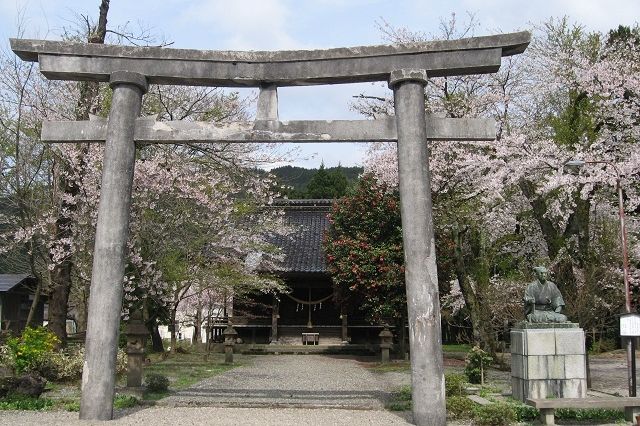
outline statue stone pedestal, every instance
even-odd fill
[[[576,323],[529,323],[523,322],[511,330],[511,366],[512,398],[524,401],[528,398],[581,398],[586,396],[587,387],[586,376],[584,331]]]

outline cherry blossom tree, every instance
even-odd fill
[[[3,254],[28,252],[31,256],[32,271],[40,275],[50,296],[50,323],[64,339],[68,309],[74,308],[81,324],[85,322],[92,260],[93,240],[99,196],[103,147],[98,145],[80,144],[43,145],[38,138],[40,123],[46,119],[76,120],[89,118],[89,113],[106,114],[110,103],[110,91],[105,85],[88,87],[82,84],[53,82],[43,79],[32,65],[22,63],[9,51],[2,54],[0,91],[2,195],[12,209],[5,210],[0,233]],[[146,146],[139,149],[135,173],[125,297],[125,306],[137,309],[165,309],[211,271],[223,266],[242,270],[241,261],[247,253],[265,248],[262,229],[277,229],[281,222],[279,213],[258,207],[270,203],[274,195],[269,188],[273,186],[267,174],[256,169],[261,164],[280,160],[287,155],[268,146],[203,144],[175,146]],[[214,88],[152,86],[144,101],[143,113],[156,115],[160,119],[176,119],[214,121],[248,119],[249,100]],[[99,28],[107,23],[102,13]],[[263,281],[255,279],[254,283],[268,285]]]
[[[437,230],[451,232],[456,263],[455,275],[475,331],[481,324],[496,323],[497,315],[504,311],[490,302],[502,300],[491,295],[502,286],[527,279],[527,269],[538,262],[550,263],[566,296],[570,316],[587,327],[600,323],[617,311],[623,298],[620,275],[619,247],[615,242],[615,166],[620,170],[625,196],[625,209],[632,218],[630,228],[632,247],[637,247],[638,174],[637,133],[638,56],[636,40],[614,41],[600,34],[588,33],[564,19],[548,22],[536,30],[533,43],[526,54],[507,62],[500,72],[492,76],[451,79],[432,79],[425,92],[430,112],[452,117],[468,115],[492,117],[498,121],[498,140],[490,143],[431,143],[430,161],[433,177],[433,195]],[[370,151],[364,168],[392,186],[398,181],[394,147],[377,144]],[[389,99],[373,99],[363,96],[355,108],[371,115],[391,112]],[[572,158],[598,162],[574,175],[562,165]],[[396,38],[391,41],[410,41],[423,36],[403,30],[386,32]],[[489,313],[473,306],[489,305]],[[445,249],[442,245],[438,247],[440,257]],[[456,21],[451,21],[443,28],[450,28]],[[451,277],[440,275],[447,283]]]

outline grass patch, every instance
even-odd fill
[[[388,363],[377,363],[367,366],[371,371],[380,373],[391,372],[402,372],[404,371],[409,372],[411,369],[410,361],[400,360],[393,360]],[[452,344],[448,345],[443,345],[443,353],[465,353],[471,350],[471,346],[467,344]],[[465,359],[461,357],[460,359]]]
[[[145,392],[143,399],[153,401],[161,399],[169,395],[174,391],[186,388],[206,378],[222,373],[238,366],[240,364],[228,365],[224,364],[224,354],[209,354],[209,361],[204,361],[202,353],[189,353],[172,355],[164,361],[159,354],[150,354],[151,364],[144,366],[144,375],[161,374],[170,379],[169,390],[157,392]],[[76,412],[80,409],[79,383],[73,385],[48,382],[45,389],[49,398],[44,397],[34,398],[19,396],[8,396],[0,399],[0,410],[62,410]],[[139,404],[139,400],[132,396],[119,393],[114,399],[114,409],[124,409],[134,407]],[[118,385],[124,386],[126,382],[126,374],[118,377]]]
[[[15,395],[3,398],[0,398],[0,410],[42,411],[57,410],[61,410],[73,412],[78,412],[80,409],[80,399],[68,398],[54,399],[42,397],[38,398]],[[120,409],[131,408],[136,406],[140,403],[135,397],[127,395],[117,395],[114,399],[114,409]]]
[[[406,411],[412,409],[411,392],[411,386],[403,386],[403,387],[392,393],[390,401],[387,408],[392,411]]]
[[[64,401],[60,401],[61,406],[65,411],[74,412],[79,412],[80,410],[80,401],[78,400],[66,400]]]
[[[367,367],[372,371],[379,373],[393,372],[404,371],[410,371],[411,366],[409,361],[394,361],[387,363],[376,363]]]
[[[114,399],[114,408],[119,409],[132,408],[138,405],[139,401],[136,397],[129,395],[121,394],[117,394]]]
[[[144,401],[156,401],[168,396],[171,394],[171,391],[166,390],[168,391],[158,392],[149,392],[145,391],[143,397]]]
[[[474,385],[480,387],[480,388],[478,392],[479,396],[486,398],[494,394],[500,394],[502,389],[494,385],[486,384],[482,386],[478,385]]]
[[[3,398],[0,398],[0,410],[15,410],[38,411],[49,410],[55,405],[54,401],[48,398],[38,398],[19,395],[9,395]]]
[[[466,353],[470,351],[472,347],[471,345],[467,344],[443,344],[442,347],[443,352],[462,352]]]
[[[171,390],[178,390],[186,388],[204,379],[227,371],[240,365],[239,364],[227,365],[223,363],[224,357],[222,354],[211,354],[206,362],[203,358],[203,354],[190,353],[173,355],[164,360],[159,359],[144,368],[145,375],[158,374],[168,377],[170,382],[169,386],[170,390],[165,392],[149,392],[144,395],[144,400],[158,400],[170,394]]]

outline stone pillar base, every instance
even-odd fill
[[[512,398],[524,401],[528,398],[540,399],[545,398],[582,398],[586,396],[587,387],[586,378],[584,331],[575,324],[526,324],[521,328],[515,328],[511,330],[511,364]]]
[[[390,348],[388,347],[381,347],[381,362],[384,363],[388,363],[390,360]]]
[[[231,345],[225,344],[225,350],[224,348],[225,358],[225,364],[233,364],[234,353],[233,352],[233,345]]]

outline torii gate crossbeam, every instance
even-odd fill
[[[154,117],[143,117],[136,120],[134,136],[136,143],[143,144],[165,143],[170,144],[216,143],[306,143],[375,142],[397,142],[396,120],[392,117],[373,120],[299,121],[284,122],[272,120],[258,120],[251,122],[218,123],[178,121],[156,121]],[[452,119],[427,116],[425,120],[427,140],[460,141],[490,141],[495,139],[495,121],[488,119]],[[88,121],[46,121],[42,123],[41,138],[43,142],[57,143],[72,142],[104,142],[106,138],[108,122],[105,118],[96,117]]]
[[[40,71],[49,79],[96,81],[109,82],[114,92],[108,122],[45,123],[42,138],[54,142],[75,141],[106,142],[89,306],[80,419],[107,420],[112,418],[116,352],[135,154],[135,143],[256,142],[397,140],[405,268],[410,334],[413,416],[417,425],[446,425],[446,417],[438,290],[427,141],[436,139],[467,140],[493,140],[490,123],[480,120],[449,121],[425,116],[424,88],[429,77],[497,72],[502,57],[522,53],[530,42],[530,33],[524,32],[502,35],[389,46],[370,46],[307,51],[243,52],[130,47],[33,40],[11,40],[11,48],[24,60],[40,62]],[[276,87],[363,82],[387,81],[394,93],[395,119],[343,122],[278,122]],[[149,84],[198,85],[232,87],[253,86],[261,88],[256,122],[227,124],[159,122],[139,118],[142,97]]]

